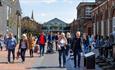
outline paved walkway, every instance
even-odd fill
[[[66,68],[59,68],[58,59],[58,54],[56,53],[52,54],[46,54],[45,56],[38,58],[35,64],[30,68],[28,69],[33,70],[66,70]],[[40,60],[41,60],[41,61],[40,62]]]
[[[40,58],[38,54],[34,54],[34,57],[32,58],[29,57],[29,51],[26,52],[26,59],[25,63],[21,63],[21,59],[17,60],[15,60],[15,62],[11,64],[7,64],[7,51],[0,51],[0,70],[88,70],[83,66],[84,62],[83,64],[83,59],[82,57],[81,63],[81,67],[80,68],[76,68],[72,67],[74,66],[73,60],[71,60],[71,59],[66,62],[66,68],[59,68],[58,59],[58,52],[57,52],[53,54],[45,54],[45,56],[41,57]],[[96,65],[96,69],[93,70],[102,70],[97,66]]]
[[[34,58],[30,58],[29,55],[29,51],[26,52],[26,61],[23,63],[21,63],[21,59],[19,57],[19,59],[14,61],[14,63],[8,64],[7,61],[7,50],[6,52],[4,47],[3,51],[0,51],[0,70],[27,70],[27,68],[32,66],[33,62],[34,64],[37,58],[38,58],[38,54],[33,54],[36,56]],[[17,48],[16,51],[17,53]]]
[[[84,64],[83,61],[83,56],[81,62],[81,67],[80,68],[76,67],[78,68],[74,68],[74,65],[72,64],[74,64],[72,59],[67,60],[66,64],[66,68],[59,68],[58,59],[58,53],[53,53],[55,54],[46,54],[45,56],[41,57],[36,60],[35,64],[33,64],[33,66],[27,69],[32,70],[89,70],[87,69],[82,65]],[[96,65],[96,69],[91,69],[94,70],[103,70],[101,69]]]

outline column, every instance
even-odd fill
[[[93,24],[93,31],[94,37],[96,34],[96,26],[94,22]]]
[[[112,22],[112,32],[115,31],[115,17],[113,17]]]
[[[99,34],[99,30],[98,32],[99,26],[99,22],[97,22],[97,34]]]
[[[107,22],[108,20],[107,24],[108,30],[107,28],[108,32],[107,30],[108,37],[110,33],[110,22],[108,18]]]
[[[104,33],[104,23],[102,19],[101,24],[101,34],[103,37]]]

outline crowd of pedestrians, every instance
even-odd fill
[[[112,48],[112,36],[108,37],[109,36],[103,36],[95,35],[97,36],[89,35],[86,33],[82,33],[79,31],[78,31],[74,34],[69,33],[71,32],[63,33],[64,32],[60,33],[59,32],[55,33],[49,32],[46,34],[43,32],[40,33],[39,36],[35,36],[30,33],[28,34],[22,34],[21,38],[19,42],[20,43],[17,43],[16,39],[13,34],[14,33],[9,32],[5,37],[1,34],[0,35],[0,46],[1,52],[4,45],[5,47],[8,52],[8,63],[14,62],[15,58],[16,56],[17,58],[18,60],[20,56],[22,60],[22,62],[25,62],[26,56],[26,51],[29,50],[29,53],[31,58],[34,57],[34,53],[39,53],[39,57],[40,57],[44,56],[45,52],[46,49],[46,53],[53,53],[54,51],[58,52],[59,56],[58,54],[59,63],[59,67],[65,67],[68,55],[69,57],[70,55],[68,54],[73,53],[74,63],[74,67],[77,68],[75,67],[80,67],[81,59],[81,53],[86,54],[90,52],[95,49],[98,49],[99,53],[99,56],[97,57],[112,57],[112,54],[111,54],[112,50],[108,50]],[[18,47],[18,52],[15,52],[16,49],[15,49],[18,44],[20,45]],[[11,54],[12,52],[13,60],[14,61],[11,61]],[[101,48],[105,46],[106,46],[108,46],[105,48]],[[15,53],[17,53],[17,54],[15,57]],[[45,50],[46,45],[47,47]],[[110,55],[108,55],[109,53]],[[104,52],[106,53],[103,53]]]

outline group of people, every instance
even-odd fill
[[[44,56],[46,43],[47,43],[47,49],[49,53],[49,51],[51,52],[53,51],[54,53],[54,48],[55,48],[57,52],[58,50],[59,58],[59,67],[62,67],[62,64],[64,68],[65,67],[67,59],[67,58],[69,55],[70,51],[72,51],[74,59],[74,67],[76,68],[78,64],[78,67],[80,67],[81,53],[84,53],[85,54],[92,51],[92,50],[101,46],[103,45],[101,44],[106,44],[110,46],[111,46],[111,42],[110,38],[106,37],[105,41],[102,37],[94,37],[93,35],[89,35],[85,33],[80,34],[82,33],[79,31],[78,31],[74,34],[69,33],[71,32],[67,32],[66,34],[62,32],[62,33],[57,32],[56,34],[52,34],[50,31],[48,34],[46,34],[43,32],[40,33],[38,37],[37,35],[36,37],[31,34],[22,34],[21,38],[19,42],[19,43],[17,43],[16,39],[13,35],[13,33],[9,32],[8,35],[8,37],[4,39],[4,43],[8,52],[8,63],[11,63],[11,58],[10,57],[12,52],[13,57],[13,61],[12,62],[14,62],[15,58],[15,49],[17,45],[17,44],[19,44],[18,47],[18,52],[21,57],[23,63],[25,60],[25,55],[27,50],[29,49],[30,57],[31,57],[35,56],[33,54],[35,51],[35,49],[37,53],[39,50],[40,57]],[[99,52],[101,56],[102,55],[102,51],[104,51],[103,49],[99,48]],[[0,38],[0,45],[1,47],[1,42],[3,42],[2,38],[1,40]],[[0,35],[1,38],[3,36],[1,35]],[[106,52],[105,57],[107,54]],[[55,42],[55,46],[54,44]],[[63,59],[63,63],[62,61]],[[1,49],[2,51],[2,48]],[[77,59],[79,60],[76,60]]]
[[[17,45],[18,47],[18,52],[16,53],[19,53],[21,57],[23,63],[25,60],[25,54],[27,49],[29,49],[30,55],[30,57],[33,57],[33,49],[35,41],[35,38],[31,35],[33,34],[28,34],[28,37],[26,34],[22,34],[21,38],[18,44],[17,41],[12,32],[9,32],[8,35],[8,37],[5,42],[5,45],[7,49],[8,53],[8,63],[11,63],[11,57],[10,58],[12,52],[13,57],[13,61],[12,62],[14,62],[15,58],[15,52]],[[17,57],[18,57],[18,56],[17,55]]]
[[[73,52],[74,60],[74,67],[76,68],[78,64],[78,67],[80,67],[81,53],[83,52],[85,54],[92,51],[94,46],[92,45],[95,45],[94,41],[94,37],[92,35],[88,35],[85,33],[84,32],[82,36],[80,31],[78,31],[73,35],[69,32],[65,33],[67,34],[63,33],[59,34],[58,32],[58,39],[56,40],[56,44],[59,54],[59,67],[62,67],[62,62],[61,61],[63,58],[63,67],[65,67],[66,62],[66,58],[70,55],[68,54],[72,52],[71,51]],[[78,56],[78,61],[77,59]]]

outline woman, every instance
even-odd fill
[[[31,35],[33,34],[30,34],[28,39],[29,45],[30,57],[33,57],[33,48],[35,45],[35,38]]]
[[[85,34],[83,34],[83,41],[84,53],[88,53],[89,51],[89,45],[88,36]]]
[[[58,45],[59,57],[59,67],[61,67],[61,62],[62,58],[61,58],[63,55],[63,67],[65,67],[66,59],[66,51],[65,51],[67,43],[67,40],[64,33],[61,33],[61,35],[58,40]]]
[[[71,42],[72,38],[70,33],[68,31],[66,36],[67,38],[67,44],[68,42],[66,49],[66,54],[68,57],[68,53],[71,47]]]
[[[28,41],[25,33],[24,35],[23,33],[22,38],[20,41],[19,45],[19,49],[21,56],[22,62],[26,61],[25,60],[25,54],[26,50],[28,47]]]
[[[4,43],[3,37],[2,33],[1,35],[0,33],[0,48],[2,52],[3,46],[3,41]]]

